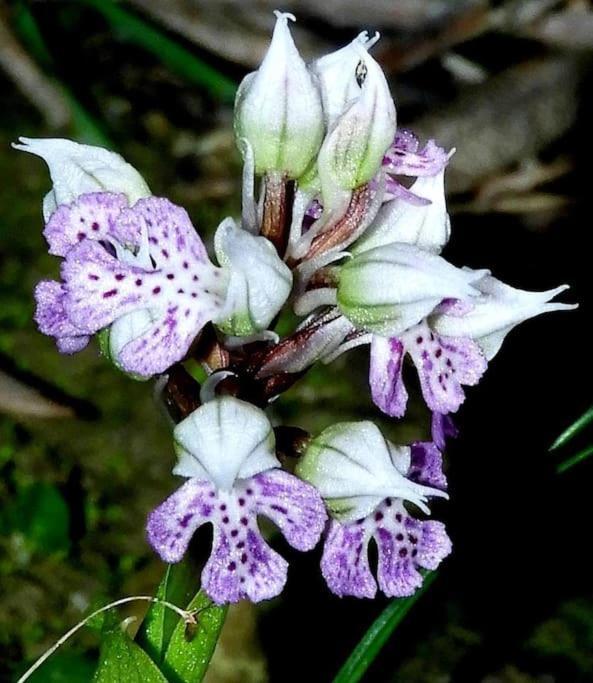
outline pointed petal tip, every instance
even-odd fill
[[[284,12],[280,10],[274,10],[273,14],[276,16],[277,21],[283,21],[286,26],[289,21],[296,22],[296,18],[294,14],[288,12]]]

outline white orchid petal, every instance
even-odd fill
[[[524,321],[543,313],[559,310],[571,310],[578,306],[552,301],[557,295],[569,288],[565,285],[543,292],[532,292],[516,289],[487,274],[475,283],[475,287],[482,293],[482,297],[473,301],[474,306],[463,315],[440,313],[431,317],[430,323],[434,330],[441,335],[453,337],[468,337],[473,339],[479,344],[488,360],[494,357],[499,350],[506,335],[517,325]]]
[[[357,55],[358,60],[355,64],[349,51],[344,63],[345,72],[341,76],[348,84],[348,96],[350,95],[352,78],[357,85],[357,70],[361,64],[364,71],[364,79],[360,78],[359,95],[350,101],[345,109],[333,123],[322,145],[318,159],[318,169],[325,215],[344,209],[351,191],[372,179],[380,168],[384,154],[394,139],[396,127],[396,111],[385,76],[377,63],[368,53],[361,41],[353,41],[350,47]]]
[[[234,397],[225,396],[213,399],[196,410],[175,427],[174,436],[179,460],[173,471],[177,475],[211,481],[220,489],[230,490],[237,479],[245,479],[272,468],[279,466],[274,447],[275,441],[272,426],[263,411]]]
[[[266,329],[285,303],[290,293],[292,285],[292,273],[285,263],[281,260],[273,246],[266,238],[254,235],[237,227],[232,219],[226,219],[219,227],[215,236],[215,248],[218,259],[229,275],[227,298],[223,313],[217,323],[224,332],[232,336],[253,334]]]
[[[412,482],[397,468],[402,466],[408,447],[397,449],[384,438],[379,429],[370,421],[339,423],[326,429],[310,443],[305,454],[297,466],[297,475],[315,485],[327,504],[331,514],[342,522],[349,522],[366,517],[386,498],[396,498],[410,502],[427,511],[426,501],[428,496],[446,496],[443,492]],[[391,455],[395,453],[397,457],[397,467]]]
[[[45,198],[43,204],[44,219],[47,221],[57,206],[73,202],[82,194],[93,192],[105,192],[124,193],[132,205],[139,199],[151,195],[149,188],[140,174],[118,154],[100,147],[84,145],[65,139],[36,139],[21,137],[18,144],[13,144],[13,148],[39,156],[47,163],[53,184],[53,188]]]
[[[356,256],[341,267],[338,291],[338,304],[342,312],[358,327],[385,336],[396,336],[429,315],[444,298],[457,298],[480,297],[480,292],[472,285],[482,274],[457,268],[438,256],[413,246],[404,244],[393,244],[366,251]]]
[[[444,170],[433,176],[419,177],[410,189],[419,197],[429,200],[429,205],[414,205],[400,198],[393,199],[383,205],[374,221],[354,246],[353,253],[361,253],[370,249],[394,243],[404,243],[413,245],[434,253],[440,253],[449,240],[451,230],[449,217],[447,212],[444,188]]]

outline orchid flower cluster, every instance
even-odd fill
[[[226,218],[214,233],[214,262],[183,208],[152,194],[140,174],[114,152],[61,139],[22,139],[15,147],[45,159],[54,185],[42,204],[49,252],[61,259],[60,279],[40,282],[35,292],[38,329],[54,338],[60,353],[77,353],[96,335],[103,353],[118,369],[137,379],[159,378],[170,388],[188,360],[201,362],[209,377],[200,386],[193,380],[175,389],[180,420],[172,431],[178,459],[172,472],[187,481],[148,516],[147,541],[166,563],[181,560],[197,528],[208,523],[213,527],[212,552],[202,572],[202,587],[214,602],[258,601],[279,595],[286,581],[288,563],[267,544],[258,526],[259,515],[272,521],[296,550],[309,551],[323,538],[322,574],[334,594],[373,598],[378,588],[388,596],[410,596],[422,583],[422,570],[434,570],[452,549],[443,523],[428,519],[430,501],[448,496],[441,455],[453,428],[450,419],[465,399],[465,387],[477,384],[513,326],[544,312],[574,307],[552,301],[566,286],[539,293],[515,289],[482,270],[454,266],[440,255],[451,235],[444,190],[444,173],[454,150],[443,150],[433,139],[422,145],[411,132],[396,129],[396,109],[384,73],[369,51],[379,38],[362,33],[345,47],[306,65],[288,30],[292,15],[278,12],[272,41],[259,69],[241,82],[235,105],[235,132],[244,163],[241,218]],[[299,431],[292,454],[300,456],[293,473],[281,464],[279,443],[284,427],[273,427],[264,408],[317,362],[329,362],[358,345],[370,345],[369,391],[380,412],[402,419],[409,398],[402,376],[406,356],[417,370],[421,392],[433,416],[433,441],[399,445],[390,442],[371,421],[335,423],[314,437]],[[281,312],[289,309],[302,319],[292,332],[281,339],[273,329]],[[377,546],[377,568],[372,571],[368,555],[371,538]]]

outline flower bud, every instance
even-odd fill
[[[150,190],[141,175],[118,154],[100,147],[80,144],[66,139],[34,139],[21,137],[18,144],[12,144],[15,149],[28,152],[43,158],[48,165],[53,186],[51,191],[45,196],[43,203],[43,215],[46,222],[58,206],[71,203],[83,194],[95,192],[109,192],[125,194],[131,206],[140,198],[151,196]]]
[[[471,284],[484,275],[484,271],[479,272],[462,270],[450,264],[442,258],[413,246],[404,244],[392,244],[363,252],[344,264],[340,270],[337,297],[339,307],[345,316],[358,327],[385,336],[396,336],[426,317],[445,298],[465,299],[481,295]]]
[[[325,502],[331,515],[341,522],[350,522],[367,516],[386,498],[396,498],[413,503],[427,512],[426,497],[430,495],[446,496],[440,491],[411,481],[405,476],[410,464],[410,447],[397,447],[384,438],[379,429],[370,421],[340,423],[326,429],[310,442],[304,455],[297,465],[296,474],[317,488]]]
[[[361,92],[361,84],[364,74],[364,68],[361,61],[359,45],[368,50],[380,39],[377,33],[373,38],[369,38],[366,31],[359,34],[356,39],[346,46],[320,58],[311,65],[311,71],[317,76],[321,92],[324,114],[329,129],[351,102],[359,97]]]
[[[346,104],[346,108],[334,122],[323,143],[318,157],[318,168],[324,206],[326,211],[343,202],[343,196],[371,180],[380,169],[384,154],[393,141],[396,128],[396,112],[386,79],[381,69],[359,40],[354,40],[344,59],[344,69],[351,69],[342,76],[349,84],[345,97],[349,97],[352,92],[351,79],[357,77],[358,95]],[[333,103],[340,99],[333,88],[326,92],[326,99]],[[353,70],[352,50],[359,58]]]
[[[249,335],[266,329],[285,303],[292,288],[292,272],[279,257],[272,244],[265,237],[255,236],[236,226],[232,219],[226,219],[218,228],[215,238],[215,249],[219,263],[227,273],[229,280],[224,311],[216,325],[225,333],[235,336]]]
[[[256,173],[262,174],[268,171],[278,171],[290,178],[297,178],[305,172],[317,154],[323,138],[324,130],[323,114],[320,92],[294,43],[288,27],[288,19],[295,20],[291,14],[276,12],[277,21],[270,46],[258,70],[246,76],[239,87],[235,104],[235,128],[237,139],[246,139],[253,149]]]

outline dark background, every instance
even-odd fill
[[[287,3],[282,7],[299,15],[295,34],[306,58],[350,40],[359,28],[380,29],[384,38],[374,51],[392,82],[400,122],[457,149],[448,177],[454,235],[445,255],[455,264],[488,269],[514,286],[533,290],[571,284],[563,300],[580,302],[580,309],[532,320],[511,333],[479,387],[470,390],[457,419],[462,435],[446,451],[451,500],[434,509],[448,524],[455,551],[369,671],[367,681],[547,683],[593,681],[593,602],[590,518],[592,463],[586,460],[559,475],[557,465],[593,441],[591,430],[555,453],[547,452],[555,437],[591,405],[590,165],[593,154],[590,53],[593,48],[593,11],[582,2],[369,2]],[[232,139],[232,97],[235,84],[258,63],[273,23],[270,2],[138,1],[113,6],[110,2],[0,2],[0,135],[0,644],[3,680],[11,680],[19,665],[36,657],[94,606],[129,594],[152,592],[164,570],[144,542],[143,524],[148,511],[174,488],[169,426],[153,401],[151,384],[135,383],[113,371],[92,347],[71,358],[58,355],[51,340],[35,331],[31,290],[39,279],[56,274],[57,262],[45,253],[39,207],[50,182],[42,161],[9,149],[18,135],[71,137],[117,149],[145,176],[153,191],[185,206],[201,234],[209,236],[223,216],[239,212],[241,164]],[[277,538],[274,543],[292,563],[284,596],[258,608],[243,606],[230,620],[209,681],[329,681],[387,601],[340,600],[327,592],[318,570],[320,550],[301,556]],[[364,351],[313,372],[274,406],[278,418],[316,431],[336,420],[375,415],[365,391],[367,357]],[[98,637],[88,629],[53,658],[53,668],[38,681],[89,681]],[[397,439],[425,436],[428,417],[416,399],[404,424],[387,426]],[[208,534],[200,534],[194,546],[203,554]]]

